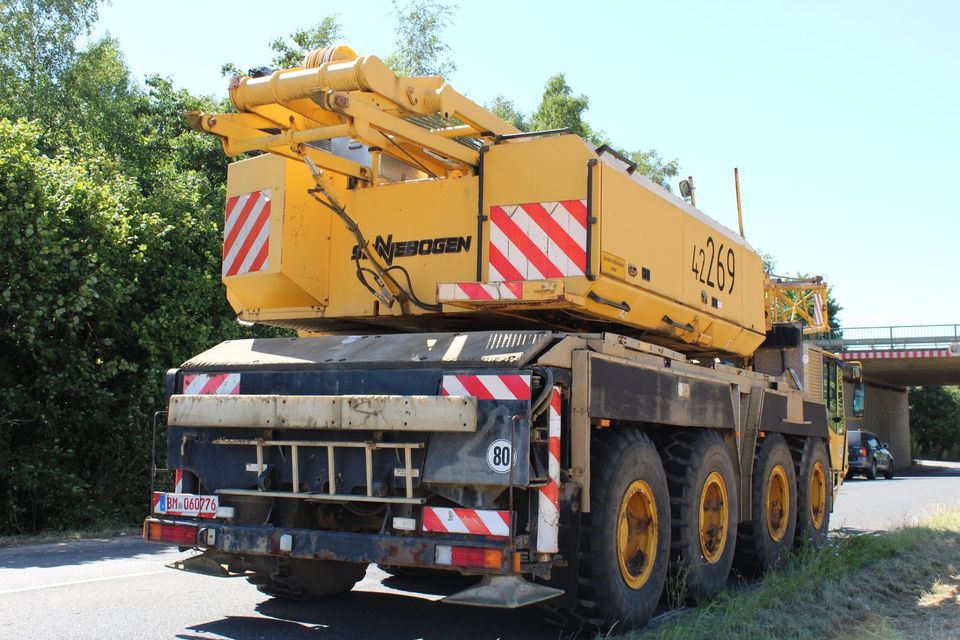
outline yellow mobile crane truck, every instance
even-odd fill
[[[722,588],[733,565],[753,574],[774,566],[799,543],[822,541],[846,464],[841,362],[802,340],[802,326],[779,321],[810,296],[783,296],[786,285],[769,280],[755,251],[740,237],[644,177],[628,159],[564,131],[520,132],[435,77],[396,77],[380,59],[340,46],[311,52],[300,67],[234,79],[229,91],[237,113],[188,113],[193,127],[219,137],[228,156],[251,154],[228,169],[222,278],[239,321],[297,329],[300,337],[225,341],[168,373],[167,467],[175,473],[173,490],[155,491],[143,537],[196,549],[178,568],[224,576],[245,575],[266,594],[315,599],[348,591],[374,562],[400,573],[411,568],[455,571],[482,577],[477,584],[445,599],[466,605],[516,607],[540,602],[558,614],[597,624],[643,624],[655,610],[671,567],[684,577],[691,598],[705,598]]]

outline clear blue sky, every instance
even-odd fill
[[[960,322],[960,215],[956,180],[960,167],[960,2],[811,1],[805,2],[485,2],[461,2],[454,25],[444,33],[458,68],[449,81],[481,104],[502,93],[528,114],[538,103],[547,77],[563,71],[574,90],[591,98],[587,120],[623,148],[656,148],[665,158],[679,158],[683,174],[696,177],[698,207],[731,228],[737,227],[732,168],[740,167],[747,240],[776,258],[779,273],[818,273],[827,277],[844,309],[839,316],[845,326]],[[103,9],[95,36],[108,32],[119,40],[135,77],[159,73],[195,93],[225,95],[226,82],[218,72],[225,61],[247,68],[270,63],[269,41],[335,13],[344,27],[345,41],[362,54],[388,55],[394,47],[394,16],[389,2],[328,3],[291,1],[209,3],[175,0],[153,3],[115,0]]]

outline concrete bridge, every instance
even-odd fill
[[[960,385],[960,324],[941,325],[923,325],[844,328],[814,342],[829,350],[839,353],[844,360],[858,360],[862,362],[866,391],[866,410],[862,419],[853,418],[848,409],[848,428],[863,428],[875,432],[883,441],[888,442],[897,467],[909,466],[911,460],[908,386],[921,386]]]

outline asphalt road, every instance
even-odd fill
[[[870,481],[859,476],[845,481],[841,488],[831,519],[831,529],[870,531],[889,529],[927,516],[946,506],[960,508],[960,463],[927,462],[915,467],[905,475],[898,475],[888,481],[879,476],[877,480]]]
[[[487,639],[502,638],[557,639],[561,632],[544,625],[535,610],[493,611],[447,605],[436,601],[464,585],[459,579],[402,581],[371,567],[366,577],[350,594],[322,603],[288,603],[262,595],[242,579],[218,579],[175,571],[162,566],[182,556],[175,548],[144,543],[136,538],[114,538],[0,549],[0,638],[60,639],[65,638],[177,638],[193,640],[216,638],[241,640],[265,638],[309,639],[438,638]],[[832,520],[835,529],[872,530],[888,528],[935,511],[942,504],[960,506],[960,464],[945,468],[923,468],[908,477],[870,481],[855,479],[844,484]]]

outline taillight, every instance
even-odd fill
[[[860,451],[860,456],[862,457],[866,457],[867,455],[867,448],[863,447],[861,447],[859,451]]]
[[[502,550],[498,549],[441,545],[437,545],[435,549],[435,564],[463,567],[495,569],[501,568],[503,560]]]
[[[191,525],[163,523],[157,522],[147,522],[144,528],[144,538],[149,541],[164,542],[185,546],[194,546],[197,541],[197,527]]]

